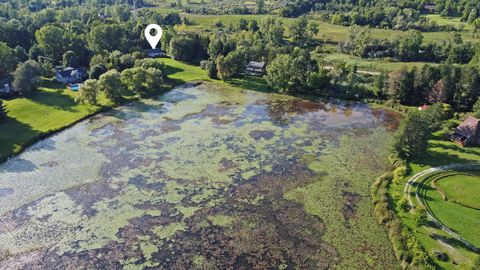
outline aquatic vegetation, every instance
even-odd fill
[[[391,135],[381,113],[361,104],[326,103],[279,95],[235,90],[212,84],[203,84],[198,86],[187,85],[176,88],[157,98],[130,103],[117,109],[94,117],[32,146],[24,153],[0,165],[0,259],[4,265],[35,265],[41,268],[69,268],[81,266],[85,268],[116,268],[135,269],[147,267],[162,269],[263,269],[274,266],[280,269],[322,269],[333,267],[392,269],[396,264],[384,229],[375,224],[369,199],[369,187],[372,179],[383,170]]]

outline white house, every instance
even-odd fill
[[[70,67],[64,68],[66,69],[56,71],[55,77],[58,82],[61,82],[66,84],[70,83],[74,83],[81,82],[86,77],[86,73],[85,69],[79,68],[78,69]]]

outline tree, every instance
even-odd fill
[[[90,73],[89,78],[92,79],[98,80],[100,76],[101,75],[105,73],[108,69],[102,64],[98,64],[94,66],[90,69],[89,75]]]
[[[416,30],[409,30],[407,34],[398,40],[397,39],[396,47],[397,55],[400,60],[405,61],[409,60],[413,60],[417,58],[423,41],[423,36],[421,32]]]
[[[427,224],[428,220],[427,216],[426,211],[423,207],[418,207],[415,212],[414,219],[414,223],[416,228],[418,228]]]
[[[97,80],[87,79],[80,88],[77,95],[76,99],[76,102],[84,104],[96,105],[97,103],[97,93],[98,89]]]
[[[307,90],[308,88],[307,78],[311,72],[316,72],[316,63],[310,59],[309,51],[301,50],[297,48],[290,54],[280,54],[267,66],[266,75],[265,77],[267,82],[274,90],[282,93],[293,92],[301,92]]]
[[[291,35],[294,42],[299,43],[305,43],[306,37],[306,33],[308,22],[307,17],[305,16],[301,16],[293,21],[290,25],[289,29]]]
[[[315,35],[319,32],[318,23],[313,21],[309,23],[306,16],[302,16],[293,21],[289,28],[290,33],[294,42],[295,42],[303,47],[308,46],[312,43]]]
[[[445,118],[445,109],[443,104],[441,103],[436,103],[428,107],[428,109],[424,112],[426,115],[427,121],[429,125],[430,130],[435,131],[440,129]]]
[[[264,36],[266,42],[275,47],[280,46],[283,42],[283,38],[285,29],[281,21],[280,20],[269,17],[268,18],[262,21],[261,23],[260,30]]]
[[[480,98],[478,98],[476,102],[473,106],[473,113],[474,117],[479,118],[480,118]]]
[[[355,25],[349,28],[345,41],[341,45],[341,50],[346,53],[361,57],[366,57],[366,50],[372,41],[370,35],[370,30],[368,27],[364,27]]]
[[[36,92],[40,81],[40,77],[42,70],[40,65],[36,61],[32,60],[28,60],[28,61],[19,65],[13,74],[14,77],[13,86],[17,91],[24,95],[32,94]]]
[[[387,97],[388,83],[388,74],[384,72],[383,72],[374,78],[374,85],[375,93],[378,98],[383,99]]]
[[[17,59],[16,59],[14,50],[9,47],[8,47],[6,43],[0,42],[0,79],[7,78],[14,69],[17,62]]]
[[[220,79],[226,80],[239,73],[243,71],[245,67],[246,63],[246,58],[244,52],[240,50],[236,50],[231,52],[225,57],[221,54],[217,59],[216,64],[217,74]]]
[[[395,148],[401,157],[408,158],[414,157],[419,155],[423,153],[427,148],[428,144],[428,140],[431,134],[431,132],[429,120],[424,113],[425,112],[415,110],[408,113],[406,119],[402,122],[396,135]]]
[[[122,51],[126,42],[126,31],[121,25],[117,24],[100,24],[92,29],[89,34],[87,39],[89,46],[94,52],[111,51],[117,50]]]
[[[169,53],[176,59],[182,61],[189,61],[193,60],[198,53],[198,49],[196,40],[192,36],[188,35],[180,35],[175,37],[170,40]]]
[[[389,90],[390,98],[403,104],[411,104],[411,93],[414,87],[414,76],[413,72],[408,71],[406,67],[405,67],[398,71],[395,71],[389,74]]]
[[[74,68],[78,67],[80,63],[78,62],[80,61],[78,57],[75,52],[71,51],[68,51],[64,53],[62,59],[62,64],[66,67],[74,67]]]
[[[141,67],[134,67],[136,68],[127,69],[121,72],[121,80],[128,90],[140,96],[146,96],[150,92],[157,90],[163,86],[163,75],[161,71],[155,68],[150,68],[146,69]]]
[[[65,30],[59,27],[52,25],[44,26],[35,32],[35,36],[40,48],[44,51],[47,55],[56,60],[60,60],[62,55],[65,50],[65,45],[66,43],[64,39]]]
[[[97,84],[98,88],[98,90],[104,92],[107,98],[114,102],[115,103],[117,103],[121,96],[122,91],[123,87],[123,84],[121,80],[120,73],[116,70],[109,70],[109,71],[101,75],[100,76]]]

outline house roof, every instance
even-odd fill
[[[70,77],[76,75],[77,73],[84,74],[86,73],[86,70],[83,68],[76,68],[68,67],[64,69],[63,70],[57,71],[59,75],[65,78],[66,77]]]
[[[250,61],[247,66],[249,67],[258,68],[264,68],[265,64],[265,62],[261,61],[263,62]]]
[[[477,129],[480,127],[479,122],[480,120],[474,117],[470,116],[466,119],[466,120],[455,129],[455,132],[464,136],[467,138],[469,138],[476,135]]]
[[[156,49],[145,49],[145,52],[148,54],[159,54],[164,53],[164,51],[158,48],[154,48]]]

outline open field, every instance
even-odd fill
[[[446,177],[442,179],[437,184],[446,194],[447,200],[459,203],[468,207],[475,208],[480,210],[480,200],[477,199],[480,193],[480,180],[478,172],[473,172],[468,175],[462,174]]]
[[[480,209],[476,209],[472,207],[468,207],[471,201],[475,203],[475,197],[478,202],[478,196],[480,189],[480,178],[466,175],[462,170],[458,172],[449,172],[434,174],[422,180],[421,185],[417,188],[422,202],[433,216],[444,225],[451,229],[473,245],[480,246],[480,238],[477,237],[480,235]],[[462,187],[466,188],[468,184],[468,190],[461,190]],[[454,194],[458,196],[452,197],[448,194]],[[443,197],[446,196],[446,201]]]
[[[193,30],[209,30],[211,31],[216,28],[212,25],[214,21],[221,21],[226,26],[229,24],[237,24],[240,19],[263,21],[261,20],[274,15],[201,15],[181,13],[182,16],[186,16],[195,24],[187,26],[186,29]],[[338,43],[343,41],[348,31],[348,27],[322,22],[319,21],[319,33],[316,37],[328,43]],[[384,39],[393,39],[397,37],[401,37],[406,32],[395,30],[371,28],[371,34],[373,38]],[[424,43],[432,42],[437,43],[445,41],[448,35],[448,32],[423,32],[424,38]],[[475,35],[468,31],[463,31],[462,34],[464,41],[470,41],[476,43],[480,41]],[[285,25],[289,25],[294,20],[290,18],[279,18]]]
[[[406,67],[410,69],[414,67],[420,68],[424,65],[428,64],[435,65],[434,63],[422,62],[401,62],[389,61],[385,59],[365,59],[341,53],[327,53],[321,54],[322,60],[328,63],[334,63],[343,62],[348,64],[355,65],[362,70],[367,70],[383,72],[389,72],[401,69],[401,68]]]
[[[461,17],[442,17],[441,15],[437,14],[429,14],[423,16],[427,18],[431,21],[435,21],[434,22],[441,26],[450,25],[454,26],[458,28],[462,28],[466,30],[471,30],[473,29],[473,25],[466,22],[461,21]]]
[[[397,202],[402,195],[404,186],[410,177],[424,170],[434,167],[451,164],[460,163],[468,163],[474,161],[480,161],[480,147],[468,147],[464,148],[452,142],[445,140],[441,132],[436,132],[429,142],[429,148],[425,153],[409,163],[410,172],[403,180],[403,182],[397,185],[393,184],[390,192]],[[398,208],[398,215],[407,226],[411,229],[415,236],[421,243],[430,255],[434,251],[440,251],[445,253],[449,256],[449,260],[445,262],[433,258],[436,264],[443,269],[469,269],[473,261],[478,255],[473,252],[454,239],[445,232],[437,228],[430,226],[424,226],[416,228],[413,221],[414,217],[412,212],[404,212]],[[452,264],[454,260],[457,264]]]

